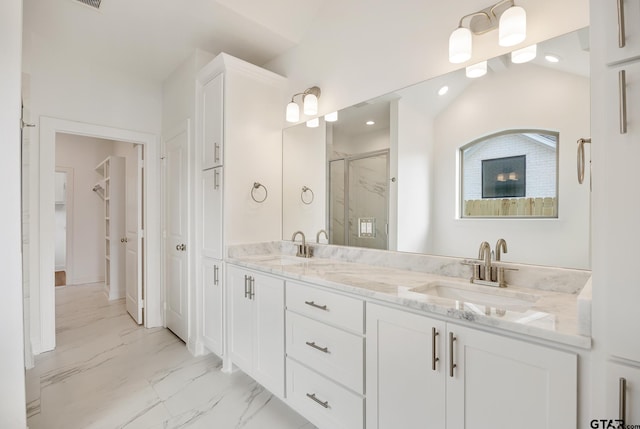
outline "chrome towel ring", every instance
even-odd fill
[[[251,190],[251,196],[254,201],[258,203],[262,203],[263,202],[267,199],[268,193],[267,189],[265,186],[258,182],[254,182],[253,186]],[[257,199],[254,193],[258,188],[263,188],[264,190],[264,197],[261,199]]]
[[[313,193],[312,189],[306,186],[303,186],[302,189],[300,197],[302,202],[307,205],[310,205],[313,201],[315,197],[314,193]],[[307,192],[310,192],[311,196],[307,199],[305,201],[305,196]]]

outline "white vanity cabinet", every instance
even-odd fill
[[[611,64],[619,62],[626,61],[631,58],[640,57],[640,0],[596,0],[602,4],[598,11],[592,11],[591,15],[593,16],[594,12],[600,13],[608,29],[611,29],[605,33],[606,64]]]
[[[229,329],[228,334],[229,357],[233,363],[277,396],[284,398],[285,372],[284,280],[229,264],[226,269],[227,303]]]
[[[206,258],[213,258],[219,260],[223,260],[223,237],[222,233],[223,199],[222,191],[223,167],[216,167],[202,172],[202,256]]]
[[[318,287],[293,281],[286,281],[286,308],[287,402],[320,429],[347,429],[364,428],[364,302],[359,299],[331,292]]]
[[[577,426],[577,355],[433,319],[401,310],[373,304],[367,304],[367,429],[383,429],[401,427],[430,427],[464,429],[496,427],[510,427],[562,429]]]
[[[223,162],[224,124],[223,120],[224,102],[224,73],[221,72],[204,85],[203,89],[201,105],[202,123],[202,169],[204,170],[221,166]]]
[[[202,263],[202,276],[203,290],[202,313],[203,325],[202,336],[205,347],[220,356],[223,354],[223,289],[222,285],[223,273],[223,265],[221,261],[215,259],[203,258]]]
[[[613,362],[607,362],[606,410],[605,418],[614,420],[617,419],[624,420],[627,425],[637,425],[640,420],[640,366],[634,366]]]

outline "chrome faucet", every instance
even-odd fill
[[[491,274],[492,270],[491,261],[491,249],[489,243],[484,240],[479,247],[478,260],[480,261],[484,260],[484,267],[480,268],[479,276],[478,280],[491,281]]]
[[[302,244],[297,245],[297,252],[296,256],[300,257],[309,258],[312,256],[311,248],[306,244],[305,234],[301,231],[297,231],[293,233],[292,238],[292,242],[295,242],[296,237],[298,234],[302,236]]]
[[[477,260],[464,261],[464,263],[473,267],[473,274],[470,280],[473,283],[497,287],[506,287],[505,270],[516,270],[518,269],[504,267],[500,262],[502,253],[507,253],[507,242],[502,238],[497,241],[495,252],[495,258],[496,264],[492,266],[492,261],[493,253],[488,242],[484,241],[480,244]]]
[[[329,240],[328,234],[327,234],[326,230],[322,229],[317,233],[316,238],[316,243],[321,243],[319,242],[320,238],[320,235],[323,234],[324,234],[327,240]]]
[[[499,238],[496,244],[495,251],[495,260],[500,262],[501,258],[501,252],[508,253],[506,240],[502,238]]]

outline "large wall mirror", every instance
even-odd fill
[[[588,28],[537,44],[537,58],[524,64],[515,64],[505,55],[488,60],[488,74],[474,79],[467,78],[463,69],[363,102],[340,111],[336,122],[321,121],[318,128],[309,128],[302,124],[283,130],[283,239],[290,239],[293,231],[302,230],[312,242],[320,229],[327,230],[330,243],[335,244],[460,257],[476,257],[480,243],[505,238],[509,246],[504,261],[574,268],[590,268],[590,184],[579,185],[576,178],[576,140],[590,136],[590,100]],[[534,153],[552,162],[542,174],[531,174]],[[492,138],[503,146],[478,157],[481,147],[473,144]],[[488,200],[499,201],[506,215],[485,212]],[[476,165],[475,185],[465,184],[465,167]],[[527,203],[527,189],[541,193]],[[498,182],[483,190],[483,167],[487,181]],[[506,148],[527,145],[530,149],[514,151]],[[477,193],[466,197],[464,193],[474,186]],[[527,204],[535,211],[524,216]],[[526,174],[526,185],[518,179]]]

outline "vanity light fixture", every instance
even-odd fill
[[[438,95],[440,96],[444,95],[448,92],[449,88],[449,87],[445,85],[446,86],[442,86],[438,91]]]
[[[537,52],[537,45],[535,44],[530,46],[511,52],[511,59],[512,63],[519,64],[528,62],[536,58]]]
[[[302,95],[303,105],[303,111],[305,115],[312,116],[318,114],[318,98],[320,97],[321,91],[319,87],[315,86],[308,88],[303,92],[295,94],[291,97],[291,101],[287,104],[286,111],[286,122],[298,122],[300,118],[300,110],[299,106],[295,101],[296,96]]]
[[[502,0],[495,4],[479,11],[463,16],[459,22],[458,28],[451,33],[449,40],[449,59],[451,63],[464,63],[472,57],[472,35],[481,35],[498,28],[499,32],[499,46],[515,46],[526,39],[526,11],[521,6],[516,6],[514,0]]]
[[[315,128],[319,126],[319,118],[316,117],[316,118],[311,119],[306,122],[306,126],[310,128]]]
[[[338,113],[337,111],[326,114],[324,117],[325,121],[330,122],[336,122],[338,119]]]
[[[467,67],[466,68],[465,73],[468,78],[477,78],[483,76],[487,73],[487,61],[482,61],[482,62],[471,65]]]

